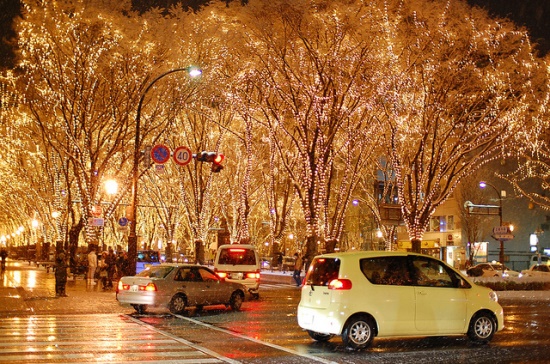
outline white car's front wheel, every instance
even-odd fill
[[[497,324],[495,320],[490,313],[482,312],[475,315],[471,320],[468,332],[468,337],[473,341],[482,343],[486,343],[490,341],[497,330]]]

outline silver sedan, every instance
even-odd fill
[[[147,268],[135,276],[125,276],[120,279],[116,292],[116,298],[122,305],[130,305],[139,313],[145,312],[148,307],[166,307],[173,313],[181,313],[188,307],[195,307],[200,310],[204,306],[223,304],[235,310],[240,310],[245,297],[246,287],[241,284],[227,281],[220,278],[210,269],[201,265],[187,264],[162,264]]]

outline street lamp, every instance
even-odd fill
[[[493,185],[484,181],[480,181],[479,183],[479,187],[483,189],[487,187],[488,186],[490,187],[497,193],[499,201],[498,209],[499,217],[499,226],[503,226],[502,207],[502,195],[497,188]],[[500,247],[499,260],[503,267],[503,272],[504,270],[504,239],[500,238],[501,239],[497,239],[500,243]]]
[[[140,126],[141,110],[145,97],[154,84],[161,79],[173,73],[186,71],[191,77],[198,77],[202,72],[201,70],[193,67],[186,67],[184,68],[179,68],[168,71],[155,78],[145,89],[139,100],[136,114],[135,127],[135,138],[132,173],[132,193],[130,209],[130,213],[128,218],[130,225],[130,231],[128,237],[128,259],[131,271],[135,274],[137,250],[137,233],[136,235],[137,217],[138,191],[139,168],[140,152]]]
[[[105,181],[105,190],[108,195],[116,195],[118,192],[118,183],[117,181],[113,179],[108,179],[110,180]]]

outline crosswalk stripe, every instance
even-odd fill
[[[52,316],[47,315],[3,319],[0,323],[0,362],[21,363],[36,363],[53,362],[74,363],[97,362],[124,363],[195,363],[199,364],[222,363],[238,363],[237,361],[221,356],[197,345],[171,335],[126,315],[114,315],[100,315]]]

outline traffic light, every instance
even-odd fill
[[[211,171],[214,173],[218,173],[224,168],[221,164],[221,163],[224,159],[224,155],[222,154],[217,154],[212,163]]]
[[[219,154],[215,152],[208,152],[204,151],[195,155],[194,154],[195,159],[199,162],[205,162],[212,163],[212,167],[211,169],[213,173],[217,173],[221,171],[224,167],[220,164],[224,160],[224,156],[223,154]]]

